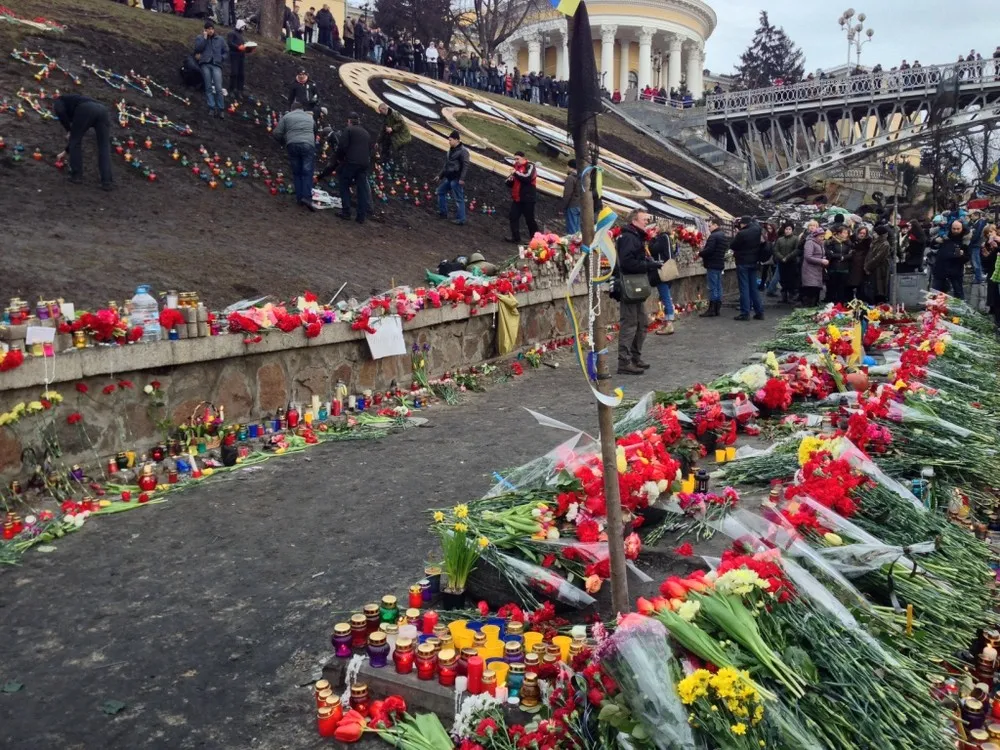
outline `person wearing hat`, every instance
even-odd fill
[[[439,216],[444,219],[448,219],[448,195],[451,194],[456,204],[456,218],[453,223],[460,226],[466,224],[466,209],[464,191],[465,180],[471,159],[468,149],[461,143],[460,134],[457,130],[452,130],[448,137],[449,149],[446,156],[444,166],[439,176],[440,181],[437,190]]]
[[[777,277],[781,287],[781,303],[788,303],[797,294],[800,284],[800,266],[801,251],[799,245],[799,236],[795,233],[794,226],[789,222],[785,222],[782,226],[780,233],[774,244],[773,254],[777,272]]]
[[[864,269],[871,296],[870,303],[879,304],[889,301],[889,284],[891,249],[889,241],[889,225],[882,223],[874,227],[875,238],[864,261]]]
[[[466,270],[470,271],[477,271],[485,276],[495,276],[498,270],[496,265],[487,261],[483,255],[478,252],[474,252],[469,257],[466,266]]]
[[[241,100],[244,95],[244,66],[246,54],[246,42],[243,33],[247,22],[241,19],[236,22],[235,27],[227,36],[230,60],[230,75],[228,91],[234,99]]]
[[[292,105],[292,109],[280,119],[273,133],[274,138],[286,147],[298,205],[315,210],[312,201],[313,178],[315,165],[315,123],[312,113],[303,109],[301,102],[296,101]]]
[[[316,115],[319,105],[318,90],[316,84],[311,81],[308,74],[305,69],[299,69],[294,82],[289,90],[288,99],[289,110],[296,101],[301,103],[303,109]]]
[[[224,117],[225,107],[222,77],[222,67],[227,58],[228,48],[226,41],[216,35],[213,21],[206,21],[201,35],[196,39],[194,47],[194,57],[201,69],[210,116]]]
[[[368,173],[370,168],[371,148],[371,135],[360,125],[360,115],[353,112],[348,115],[347,126],[340,136],[337,154],[339,165],[337,173],[342,203],[340,217],[346,220],[351,218],[351,197],[350,188],[355,185],[358,204],[356,223],[363,224],[369,211]]]
[[[402,150],[413,138],[406,122],[402,116],[383,102],[378,105],[377,111],[383,117],[377,146],[379,158],[382,163],[389,161],[399,161],[399,168],[404,168],[404,162]]]
[[[528,229],[529,237],[533,237],[539,230],[535,217],[537,171],[535,165],[527,159],[523,151],[519,151],[514,154],[515,158],[513,167],[507,178],[506,183],[510,187],[512,201],[509,214],[511,237],[505,238],[506,242],[520,244],[520,220],[523,215]]]

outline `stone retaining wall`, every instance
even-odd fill
[[[165,414],[152,408],[142,387],[154,380],[159,381],[166,400],[165,413],[176,425],[189,419],[201,401],[224,406],[227,421],[260,418],[293,401],[309,404],[313,393],[328,401],[338,380],[345,382],[353,393],[388,389],[393,381],[405,387],[411,380],[410,355],[372,360],[363,334],[344,324],[325,325],[319,337],[307,340],[300,329],[290,334],[270,333],[259,344],[245,345],[242,336],[232,335],[116,347],[102,347],[64,353],[48,359],[29,358],[19,369],[0,375],[0,412],[7,412],[17,403],[36,401],[47,387],[61,394],[65,402],[50,412],[25,417],[16,425],[0,428],[0,474],[13,479],[21,470],[22,450],[39,445],[44,430],[55,431],[66,464],[89,463],[123,449],[148,450],[160,437],[155,423]],[[406,343],[429,344],[428,373],[433,378],[456,368],[481,363],[495,356],[495,305],[472,314],[464,307],[424,310],[403,326]],[[521,317],[519,344],[525,346],[573,334],[561,284],[550,284],[545,288],[518,295]],[[701,275],[680,278],[673,283],[674,298],[680,304],[695,298],[704,285]],[[93,444],[91,448],[79,425],[67,425],[66,416],[77,411],[83,415],[82,425]],[[579,316],[586,301],[584,285],[574,289],[574,304]],[[105,396],[104,387],[124,379],[135,385]],[[74,386],[85,382],[89,392],[80,395]],[[651,298],[649,308],[655,310],[657,301]]]

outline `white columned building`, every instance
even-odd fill
[[[609,94],[617,90],[624,94],[630,85],[681,90],[683,85],[697,100],[703,95],[704,47],[717,25],[716,14],[705,0],[587,0],[593,41],[601,84]],[[568,80],[569,66],[567,19],[553,9],[546,9],[529,17],[501,48],[504,61],[524,73],[541,71],[560,80]]]

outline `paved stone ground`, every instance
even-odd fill
[[[315,734],[307,684],[330,652],[328,639],[334,611],[351,609],[388,591],[402,592],[417,577],[432,546],[423,510],[476,498],[491,484],[491,472],[518,465],[549,450],[566,435],[539,427],[520,407],[527,406],[585,429],[596,430],[596,411],[578,371],[564,355],[560,369],[542,368],[453,407],[430,410],[430,424],[378,442],[339,443],[263,464],[259,470],[214,480],[165,504],[97,522],[61,541],[54,553],[30,553],[21,567],[0,570],[0,618],[6,635],[0,643],[0,685],[13,679],[25,685],[18,693],[0,694],[0,746],[6,748],[265,749],[322,747]],[[733,323],[730,312],[718,320],[683,319],[673,337],[650,336],[645,351],[650,373],[620,383],[635,397],[654,387],[676,387],[716,377],[740,364],[773,330],[772,322]],[[106,700],[124,701],[126,708],[113,717],[100,710]]]

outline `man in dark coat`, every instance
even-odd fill
[[[464,192],[465,179],[471,159],[468,149],[461,143],[459,131],[452,131],[448,137],[449,149],[446,155],[444,166],[439,176],[440,181],[437,190],[439,218],[448,219],[448,194],[452,195],[456,204],[456,218],[453,223],[460,226],[464,225],[466,221],[466,208]]]
[[[726,254],[729,248],[730,240],[722,228],[720,220],[713,216],[708,221],[710,233],[703,248],[698,255],[706,270],[708,293],[708,308],[698,317],[716,317],[720,315],[722,300],[722,279],[725,266]]]
[[[222,79],[222,67],[228,55],[228,45],[222,37],[216,35],[214,25],[211,21],[205,21],[203,34],[196,39],[194,47],[194,57],[198,63],[202,73],[210,116],[224,117],[225,109]]]
[[[964,299],[964,289],[963,284],[964,266],[968,259],[969,255],[964,226],[960,220],[954,220],[951,225],[948,235],[937,245],[932,275],[932,288],[937,291],[944,291],[959,299]]]
[[[316,23],[318,30],[319,37],[318,42],[320,45],[324,45],[331,49],[334,49],[332,31],[334,24],[334,19],[328,4],[324,4],[320,10],[316,15]]]
[[[511,236],[504,241],[520,244],[520,220],[523,215],[528,229],[529,237],[533,237],[538,231],[538,227],[535,216],[537,170],[534,164],[526,159],[524,152],[518,151],[515,155],[515,161],[514,166],[506,181],[510,188],[512,201],[509,216]]]
[[[403,157],[402,150],[412,139],[411,133],[403,117],[397,112],[384,103],[380,103],[377,111],[383,118],[377,144],[379,160],[383,163],[390,161],[398,161],[402,165]]]
[[[337,171],[342,203],[341,218],[350,220],[351,216],[351,202],[350,187],[356,186],[358,206],[356,223],[363,224],[369,210],[368,201],[369,190],[367,184],[371,153],[371,136],[360,124],[360,116],[356,113],[350,113],[348,117],[348,125],[340,137],[337,154],[340,165]]]
[[[300,69],[296,76],[295,81],[289,89],[288,98],[288,106],[290,110],[293,103],[297,101],[302,104],[302,108],[316,115],[319,109],[318,89],[315,83],[309,80],[308,74],[304,69]]]
[[[641,358],[648,322],[644,307],[645,301],[628,302],[622,299],[616,283],[615,297],[619,299],[620,319],[618,362],[617,372],[621,374],[640,375],[650,367]],[[650,216],[644,210],[636,209],[627,216],[628,222],[619,236],[616,244],[618,269],[621,275],[649,274],[658,270],[662,263],[649,257],[646,251],[646,229]]]
[[[885,224],[879,224],[874,227],[875,239],[864,261],[864,271],[870,281],[872,297],[871,302],[875,304],[879,304],[889,301],[889,283],[891,248],[888,237],[890,228]]]
[[[754,320],[761,320],[765,317],[757,283],[757,264],[760,258],[761,246],[763,238],[760,225],[750,217],[742,217],[737,224],[738,231],[731,245],[736,266],[740,297],[740,311],[735,320],[744,321],[749,320],[752,306]]]
[[[67,149],[59,155],[59,159],[65,158],[68,151],[70,171],[70,182],[74,184],[82,184],[82,140],[87,131],[93,127],[95,133],[98,149],[98,164],[102,188],[109,192],[113,187],[110,151],[110,120],[107,108],[102,104],[87,97],[75,94],[65,94],[56,99],[54,106],[55,115],[66,131]]]
[[[237,100],[242,100],[245,82],[244,68],[246,53],[246,43],[243,33],[247,22],[241,19],[236,22],[234,30],[227,35],[227,43],[229,48],[230,66],[229,94]]]
[[[834,223],[833,235],[826,243],[824,247],[826,258],[829,262],[827,269],[827,302],[840,303],[847,303],[850,262],[853,250],[849,234],[849,229],[844,223]]]

